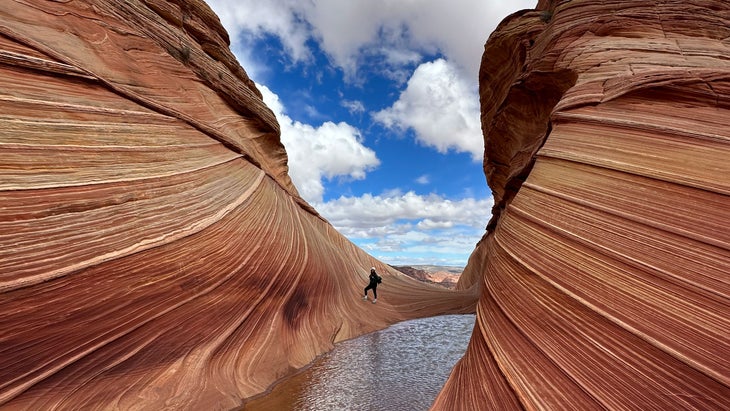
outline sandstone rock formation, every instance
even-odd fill
[[[598,409],[665,410],[673,409],[728,410],[730,399],[730,124],[730,3],[723,1],[635,1],[541,0],[536,10],[517,13],[504,20],[485,45],[480,76],[482,123],[486,145],[485,172],[496,199],[493,218],[462,276],[462,287],[481,281],[483,289],[478,306],[477,324],[466,355],[456,367],[433,408],[453,410],[499,409],[586,410]]]
[[[286,154],[279,140],[279,124],[229,50],[227,34],[212,11],[201,0],[97,0],[64,2],[6,0],[0,1],[0,298],[0,409],[231,409],[342,340],[404,319],[449,312],[473,312],[476,292],[451,292],[414,281],[378,262],[345,239],[299,197],[287,174]],[[359,299],[371,264],[384,276],[379,304],[367,304]]]

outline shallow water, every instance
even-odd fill
[[[302,411],[388,410],[397,411],[411,411],[428,410],[450,373],[454,365],[463,354],[470,338],[475,319],[475,315],[450,315],[406,321],[388,328],[337,344],[333,350],[317,359],[309,368],[277,385],[270,393],[249,402],[242,409],[249,411],[293,410]]]

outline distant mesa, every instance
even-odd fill
[[[400,266],[391,265],[391,267],[407,275],[412,278],[428,283],[438,285],[450,289],[454,289],[463,271],[463,267],[440,266],[426,265]]]

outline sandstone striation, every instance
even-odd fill
[[[484,168],[495,197],[493,217],[462,276],[460,287],[482,283],[475,330],[466,355],[454,369],[433,409],[649,410],[690,409],[727,410],[730,399],[730,171],[730,3],[722,1],[635,1],[541,0],[536,10],[519,12],[505,19],[485,45],[480,75],[482,122],[486,147]]]
[[[200,0],[97,0],[64,2],[3,0],[0,7],[0,203],[0,409],[230,409],[332,347],[333,343],[406,319],[443,313],[473,312],[476,291],[453,292],[414,281],[372,258],[340,235],[298,195],[287,174],[287,159],[276,119],[228,48],[228,36],[211,10]],[[358,298],[373,264],[384,277],[378,305],[367,304]]]

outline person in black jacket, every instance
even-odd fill
[[[371,289],[373,290],[373,294],[374,298],[372,302],[374,305],[377,301],[377,284],[381,283],[382,279],[376,272],[375,267],[371,267],[369,278],[369,282],[368,286],[364,288],[364,294],[363,301],[368,299],[367,291]]]

